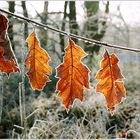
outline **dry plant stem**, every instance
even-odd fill
[[[27,120],[28,119],[32,116],[38,111],[40,110],[38,109],[35,110],[30,114],[28,116],[27,115],[25,119]]]
[[[26,137],[26,124],[27,126],[26,122],[26,118],[25,120],[26,116],[25,103],[25,87],[24,83],[25,79],[25,74],[24,63],[25,59],[24,61],[25,56],[24,58],[25,52],[25,41],[23,36],[22,43],[22,51],[21,49],[22,57],[22,66],[21,64],[22,68],[21,72],[22,78],[22,88],[21,86],[22,90],[22,98],[23,112],[23,118],[24,122],[23,127],[24,125],[24,129],[25,139]],[[23,30],[25,25],[23,22]]]
[[[22,94],[21,87],[22,89],[21,85],[22,87],[22,83],[19,83],[19,102],[20,110],[20,114],[21,126],[23,126],[23,112],[22,99]]]
[[[14,138],[15,132],[15,127],[12,131],[12,140]]]
[[[0,94],[0,124],[2,119],[2,115],[3,101],[3,74],[1,72],[0,77],[0,89],[1,87]]]
[[[122,46],[111,44],[104,42],[103,42],[96,40],[88,38],[74,34],[63,31],[49,26],[48,25],[37,22],[26,17],[20,16],[5,10],[1,9],[0,10],[2,12],[8,14],[17,18],[17,19],[21,19],[33,24],[35,24],[35,25],[40,27],[44,29],[48,29],[55,32],[60,33],[60,34],[68,36],[68,35],[72,38],[74,38],[85,41],[85,42],[94,43],[99,45],[109,47],[107,48],[112,48],[124,50],[135,52],[136,52],[140,53],[140,49],[132,48],[130,48]]]
[[[25,59],[24,55],[25,51],[24,52],[25,48],[24,50],[25,46],[24,47],[25,43],[24,37],[23,37],[22,41],[21,56],[22,54],[21,67],[21,76],[22,80],[19,84],[19,101],[20,109],[20,113],[21,127],[24,127],[23,132],[26,139],[26,123],[25,116],[26,118],[25,105],[25,94],[24,79],[24,74],[25,76],[24,71],[24,57]],[[23,30],[24,28],[24,22],[23,24]],[[21,31],[22,33],[22,30]]]
[[[14,125],[14,127],[24,130],[24,128],[18,125]]]
[[[22,90],[23,84],[21,81],[19,84],[19,98],[20,112],[21,126],[21,127],[25,128],[23,130],[23,132],[26,139],[26,125],[25,112],[24,108],[25,104],[23,97],[23,93],[24,94]]]

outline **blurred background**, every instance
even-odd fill
[[[19,73],[11,74],[10,79],[4,74],[0,75],[0,138],[61,138],[69,139],[76,138],[84,139],[99,138],[140,138],[140,58],[140,54],[138,53],[115,49],[113,48],[109,49],[103,46],[88,43],[81,40],[72,39],[89,54],[83,61],[91,70],[90,77],[90,90],[85,90],[84,99],[82,103],[78,100],[75,101],[74,106],[67,114],[64,107],[61,103],[61,99],[57,96],[56,87],[57,78],[55,78],[56,72],[55,68],[63,61],[64,50],[67,45],[67,41],[68,37],[52,31],[50,30],[41,28],[3,13],[9,20],[9,25],[8,32],[12,45],[14,51],[22,71],[20,75]],[[0,1],[0,8],[31,19],[61,30],[101,41],[133,48],[140,48],[140,2],[138,1]],[[100,67],[100,63],[105,48],[111,53],[115,53],[120,59],[119,65],[125,78],[124,82],[126,90],[126,98],[121,104],[117,106],[115,114],[112,116],[108,110],[107,111],[105,100],[103,95],[95,92],[94,87],[98,81],[95,80],[95,76]],[[29,33],[33,31],[34,27],[36,31],[42,47],[48,52],[51,57],[50,65],[54,68],[51,77],[50,75],[51,82],[47,84],[42,92],[32,90],[29,84],[28,78],[26,76],[27,69],[24,66],[24,61],[27,55],[27,45],[25,41]]]

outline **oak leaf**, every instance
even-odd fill
[[[124,78],[121,73],[119,68],[118,65],[119,60],[117,56],[114,54],[109,55],[107,51],[107,49],[104,54],[103,58],[101,62],[101,69],[97,72],[96,79],[100,79],[96,86],[96,92],[99,92],[104,94],[107,104],[108,109],[112,112],[115,110],[115,105],[121,103],[122,99],[123,98],[124,98],[126,93],[122,79]]]
[[[59,79],[58,83],[57,84],[58,95],[61,97],[62,101],[68,111],[69,106],[72,105],[73,105],[73,103],[76,98],[82,101],[83,99],[83,88],[89,88],[89,70],[87,66],[82,63],[81,64],[81,59],[85,57],[87,55],[82,48],[81,48],[77,45],[76,45],[70,38],[68,42],[68,46],[65,50],[65,54],[63,62],[57,68],[57,75],[56,75]]]
[[[28,43],[29,52],[27,57],[25,61],[25,65],[29,70],[26,74],[28,77],[29,78],[32,89],[42,91],[46,83],[47,82],[49,81],[49,77],[48,77],[51,73],[52,72],[52,68],[49,66],[48,62],[50,59],[49,55],[48,54],[44,49],[40,47],[40,44],[38,38],[36,36],[35,32],[32,32],[27,38],[26,42]]]
[[[3,72],[7,73],[8,75],[12,72],[19,72],[18,64],[12,48],[11,45],[8,35],[7,31],[8,25],[8,20],[5,16],[0,14],[0,71]]]

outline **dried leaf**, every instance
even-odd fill
[[[18,67],[16,67],[13,59],[7,60],[4,59],[3,55],[4,51],[3,53],[3,48],[0,47],[0,70],[3,72],[7,73],[8,75],[12,72],[16,72],[19,71]]]
[[[12,48],[11,45],[7,32],[8,24],[8,20],[5,16],[0,14],[0,58],[1,56],[0,61],[0,71],[5,72],[9,75],[12,72],[19,72],[18,64],[16,59]]]
[[[39,91],[43,90],[44,87],[47,81],[48,82],[49,80],[48,75],[50,75],[52,71],[52,69],[48,64],[48,60],[49,62],[50,58],[48,54],[44,49],[40,47],[40,44],[38,38],[36,36],[35,32],[32,32],[28,37],[26,41],[28,43],[29,51],[28,55],[25,61],[25,63],[26,67],[30,70],[27,73],[27,75],[30,81],[31,85],[34,90],[39,90]]]
[[[96,76],[96,79],[100,79],[96,86],[96,91],[99,92],[103,93],[106,99],[107,105],[107,106],[112,113],[115,109],[115,105],[120,103],[123,97],[125,97],[126,92],[124,86],[122,79],[125,78],[122,75],[118,66],[118,62],[119,60],[115,54],[108,55],[107,49],[104,54],[103,59],[101,62],[101,68],[98,72]]]
[[[77,45],[76,45],[70,38],[68,42],[68,46],[65,50],[65,54],[63,63],[60,64],[57,69],[57,75],[56,75],[59,79],[58,83],[57,84],[57,90],[59,91],[58,95],[61,97],[62,101],[66,108],[67,109],[68,109],[70,104],[71,106],[76,98],[82,101],[83,99],[83,87],[89,88],[89,71],[88,67],[81,63],[81,59],[85,57],[87,55],[82,48],[81,48]]]

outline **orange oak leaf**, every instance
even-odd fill
[[[11,45],[7,32],[8,24],[8,20],[5,16],[0,14],[0,71],[3,72],[7,73],[8,75],[12,72],[19,72],[18,64],[12,48]]]
[[[96,76],[96,79],[100,79],[96,86],[96,91],[104,94],[107,104],[108,109],[112,112],[115,110],[115,105],[121,103],[123,97],[124,98],[126,94],[126,93],[122,79],[125,78],[122,75],[118,66],[118,61],[119,61],[118,57],[114,54],[109,55],[107,51],[107,49],[104,54],[103,58],[101,62],[101,68],[98,72]]]
[[[44,49],[40,47],[40,44],[38,38],[36,36],[35,32],[32,32],[28,37],[26,41],[28,44],[29,52],[27,57],[25,61],[25,65],[29,70],[26,74],[28,77],[29,78],[32,89],[42,91],[47,81],[48,83],[49,79],[48,74],[49,76],[52,72],[52,68],[49,66],[48,62],[50,59],[49,55],[48,54]]]
[[[83,89],[84,87],[89,88],[89,70],[87,66],[82,63],[81,64],[81,59],[85,57],[87,55],[82,48],[81,48],[77,45],[76,45],[70,38],[68,42],[68,46],[65,50],[65,54],[63,62],[57,68],[57,75],[56,75],[59,79],[58,83],[57,84],[57,90],[59,91],[58,95],[61,97],[62,101],[68,111],[69,106],[73,104],[73,103],[76,98],[82,101],[83,99]]]

